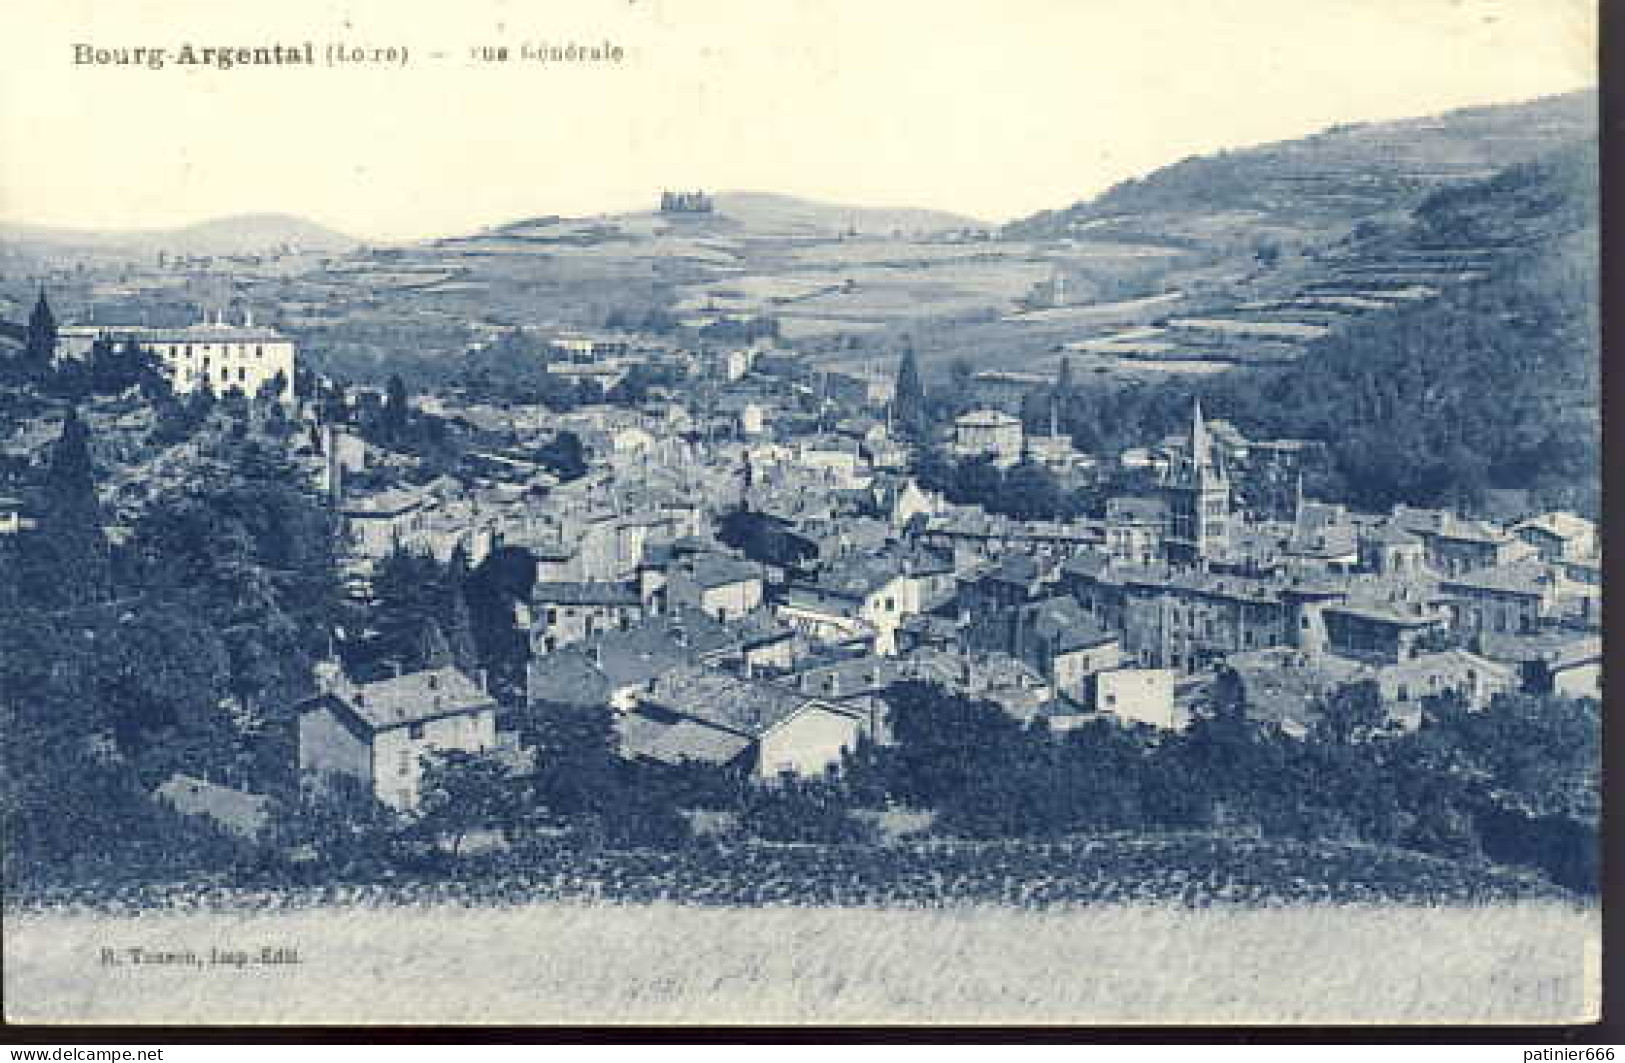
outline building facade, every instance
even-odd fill
[[[187,394],[203,388],[219,396],[234,389],[252,398],[274,381],[280,401],[293,403],[297,348],[293,340],[269,328],[253,326],[251,316],[241,325],[228,324],[222,319],[175,328],[152,328],[137,326],[65,326],[60,333],[61,350],[64,357],[85,357],[97,342],[110,343],[116,350],[130,343],[157,356],[176,394]]]

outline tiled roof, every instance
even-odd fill
[[[1050,640],[1053,652],[1062,653],[1099,646],[1116,639],[1117,635],[1102,626],[1090,616],[1076,600],[1069,596],[1058,596],[1028,605],[1024,609],[1030,613],[1036,633]]]
[[[770,608],[763,607],[727,621],[726,628],[735,635],[744,646],[755,646],[792,636],[794,631],[781,621]]]
[[[1547,658],[1548,665],[1554,670],[1601,662],[1602,642],[1601,637],[1589,636],[1582,638],[1571,640],[1551,653]]]
[[[1540,531],[1561,539],[1569,539],[1594,534],[1597,526],[1592,522],[1575,514],[1561,511],[1543,514],[1523,521],[1514,527],[1514,532],[1526,529]]]
[[[1161,499],[1133,496],[1122,496],[1108,500],[1106,511],[1107,522],[1128,521],[1158,522],[1167,519],[1167,503]]]
[[[739,638],[725,626],[698,610],[686,608],[670,614],[651,618],[625,631],[608,631],[595,636],[579,646],[572,646],[561,652],[582,654],[606,679],[613,689],[642,688],[649,682],[701,659],[739,645]]]
[[[966,412],[955,420],[956,425],[968,427],[998,427],[1019,424],[1020,420],[1000,410],[985,409]]]
[[[1478,636],[1479,648],[1482,655],[1496,661],[1515,664],[1540,660],[1545,661],[1583,652],[1583,647],[1589,647],[1592,652],[1600,652],[1600,639],[1559,629],[1552,629],[1527,633],[1511,633],[1483,632]]]
[[[589,706],[607,704],[612,692],[612,685],[605,675],[576,646],[552,653],[536,655],[529,664],[527,690],[530,702],[547,702],[576,706]]]
[[[716,765],[726,764],[736,759],[750,747],[752,740],[744,736],[691,720],[681,720],[674,724],[661,725],[658,731],[644,731],[640,736],[641,748],[636,750],[639,755],[664,763],[677,764],[687,760]]]
[[[1038,580],[1043,575],[1038,560],[1026,554],[1010,553],[1001,556],[991,570],[984,574],[984,578],[1002,582],[1026,585]]]
[[[496,702],[470,678],[454,666],[415,672],[371,683],[357,684],[349,691],[338,695],[365,722],[376,731],[446,716],[495,708]]]
[[[1555,578],[1550,567],[1545,562],[1534,559],[1525,560],[1483,568],[1443,581],[1446,588],[1464,588],[1540,598],[1550,592],[1555,585]]]
[[[752,737],[759,737],[816,699],[774,683],[745,680],[711,670],[691,667],[673,671],[657,681],[646,701],[677,714]]]
[[[116,340],[133,339],[143,342],[172,342],[206,344],[222,343],[291,342],[289,337],[268,328],[201,323],[180,327],[106,326],[85,326]]]
[[[1383,523],[1362,533],[1361,537],[1375,543],[1383,545],[1411,545],[1420,543],[1419,538],[1414,534],[1395,524]]]
[[[208,817],[224,828],[245,836],[256,836],[268,823],[272,802],[270,798],[216,784],[188,775],[177,773],[160,785],[153,793],[184,815]]]
[[[1402,602],[1375,600],[1350,600],[1328,604],[1325,608],[1327,612],[1333,612],[1399,627],[1425,627],[1438,623],[1439,615],[1421,602]]]
[[[1190,568],[1175,568],[1163,565],[1113,565],[1111,573],[1125,584],[1154,588],[1166,588],[1218,597],[1269,604],[1278,601],[1284,588],[1280,581],[1253,577],[1214,573]]]
[[[1074,554],[1063,562],[1061,569],[1064,574],[1092,578],[1098,575],[1111,564],[1111,556],[1101,551],[1085,549]]]
[[[538,604],[551,605],[610,605],[633,606],[641,604],[637,586],[631,583],[589,580],[585,581],[538,581],[532,588],[532,601]]]
[[[342,510],[345,516],[353,517],[385,517],[397,515],[424,504],[427,500],[423,492],[392,488],[346,503]]]
[[[1382,678],[1420,687],[1421,683],[1431,677],[1461,678],[1472,672],[1507,683],[1512,683],[1515,677],[1512,669],[1464,650],[1453,649],[1421,655],[1406,661],[1385,666],[1380,673]]]
[[[762,579],[761,568],[753,562],[717,555],[698,556],[681,566],[686,575],[702,588],[713,588]]]
[[[826,566],[815,575],[814,581],[819,589],[829,593],[858,597],[865,596],[878,590],[903,573],[905,566],[901,560],[893,557],[868,555],[845,558]]]

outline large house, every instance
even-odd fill
[[[692,762],[721,767],[734,766],[760,779],[772,779],[784,774],[814,776],[839,763],[844,752],[853,749],[871,724],[861,711],[773,683],[749,680],[700,667],[689,667],[664,674],[619,722],[624,752],[630,757],[668,764]]]
[[[1418,537],[1423,542],[1428,565],[1436,572],[1445,576],[1456,576],[1476,569],[1506,564],[1534,554],[1534,547],[1482,521],[1464,519],[1449,511],[1416,509],[1401,505],[1396,507],[1390,519],[1392,523]]]
[[[300,776],[303,784],[319,791],[344,778],[361,785],[386,805],[407,813],[418,807],[424,756],[445,751],[483,752],[497,747],[496,721],[497,703],[481,685],[454,667],[429,669],[375,682],[351,683],[336,666],[329,665],[318,677],[321,692],[297,705]]]
[[[203,322],[177,328],[107,325],[64,326],[59,333],[59,348],[62,358],[85,358],[97,343],[111,344],[117,351],[130,343],[157,356],[176,394],[185,394],[201,388],[220,395],[235,389],[250,397],[275,380],[279,386],[278,397],[285,403],[293,403],[296,350],[294,340],[269,328],[254,326],[250,315],[241,325],[228,324],[222,316],[211,322]]]
[[[694,556],[674,564],[666,573],[666,598],[670,604],[692,606],[721,621],[742,617],[760,607],[763,601],[764,581],[761,567],[753,562],[714,554]]]
[[[1473,570],[1444,581],[1442,588],[1454,599],[1452,607],[1457,628],[1469,634],[1494,633],[1532,633],[1558,612],[1559,587],[1555,572],[1545,561],[1531,559]]]
[[[954,453],[961,458],[990,457],[997,466],[1013,466],[1021,460],[1023,444],[1023,426],[1019,419],[998,409],[980,409],[962,415],[954,421]]]
[[[600,632],[629,629],[646,615],[638,584],[631,582],[585,581],[537,582],[533,585],[530,601],[532,622],[531,641],[534,654],[544,654],[589,639]]]
[[[1534,548],[1542,559],[1553,562],[1588,560],[1597,557],[1597,529],[1594,523],[1573,513],[1552,512],[1522,521],[1511,529],[1513,535]]]
[[[902,554],[888,553],[846,557],[824,567],[811,581],[791,581],[777,610],[781,620],[815,640],[830,643],[870,642],[875,653],[890,655],[897,652],[897,630],[907,617],[928,610],[949,595],[954,581],[951,566],[927,553]]]

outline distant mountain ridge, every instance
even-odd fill
[[[563,243],[589,243],[670,233],[696,236],[745,237],[834,238],[854,232],[868,236],[889,236],[897,232],[910,236],[929,236],[958,230],[989,228],[988,223],[964,215],[922,208],[892,208],[833,203],[774,193],[751,191],[722,191],[709,196],[714,209],[706,213],[665,213],[654,209],[585,217],[541,215],[492,226],[483,233],[450,240],[473,240],[485,235],[539,237]]]
[[[925,234],[988,226],[986,222],[955,213],[922,208],[892,208],[833,203],[779,194],[751,191],[722,191],[713,196],[718,214],[739,221],[749,229],[805,230],[810,234],[845,232],[853,228],[864,234],[888,235],[894,231]]]
[[[282,213],[259,213],[228,216],[175,228],[148,230],[85,230],[0,222],[0,241],[98,250],[155,253],[160,250],[174,254],[199,255],[230,255],[272,251],[287,246],[308,251],[344,252],[359,245],[356,239],[304,218]]]
[[[1415,208],[1433,191],[1448,184],[1485,179],[1498,171],[1598,135],[1597,93],[1582,91],[1522,103],[1466,108],[1431,117],[1337,126],[1307,137],[1189,158],[1114,186],[1098,197],[1008,223],[1003,234],[1019,239],[1058,239],[1083,235],[1148,237],[1198,245],[1223,240],[1229,235],[1226,218],[1253,228],[1324,234],[1374,216],[1390,216]]]

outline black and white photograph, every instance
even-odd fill
[[[1598,7],[1586,0],[335,0],[20,0],[0,8],[0,873],[4,1022],[35,1027],[686,1028],[1577,1027],[1602,1018],[1602,538]]]

